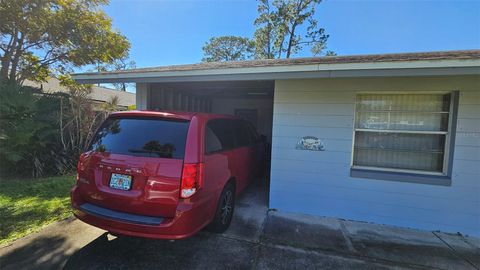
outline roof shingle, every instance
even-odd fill
[[[365,55],[336,56],[320,57],[277,59],[250,60],[246,61],[220,62],[211,62],[183,65],[162,66],[147,68],[141,68],[117,71],[86,73],[82,73],[82,75],[105,74],[124,74],[128,73],[174,71],[185,71],[196,70],[217,69],[240,68],[263,67],[301,65],[330,64],[364,63],[377,62],[396,62],[423,61],[446,60],[457,60],[480,59],[480,50],[463,50],[459,51],[448,51],[430,52],[408,53],[377,54]]]

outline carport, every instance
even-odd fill
[[[187,82],[165,82],[142,84],[137,84],[137,92],[139,87],[143,87],[143,93],[146,93],[147,98],[137,102],[137,106],[143,109],[163,111],[177,111],[200,112],[234,115],[249,121],[254,125],[260,135],[264,136],[267,145],[266,162],[265,172],[261,178],[254,181],[250,187],[248,193],[240,200],[246,202],[246,207],[262,208],[268,205],[269,178],[270,172],[270,164],[272,133],[273,105],[274,81],[270,80],[258,80],[254,81],[209,81]]]
[[[250,121],[257,128],[257,133],[264,137],[268,153],[264,154],[267,160],[264,173],[261,178],[255,179],[240,202],[244,202],[246,208],[250,208],[263,209],[268,205],[268,199],[270,167],[272,132],[273,106],[274,81],[269,80],[242,81],[204,81],[182,82],[160,82],[144,84],[137,84],[137,93],[145,93],[148,98],[137,100],[137,108],[161,111],[178,111],[201,112],[233,115]]]

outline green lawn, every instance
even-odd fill
[[[70,205],[69,192],[75,181],[75,176],[71,175],[35,179],[30,179],[0,180],[0,246],[33,232],[37,231],[49,223],[66,218],[72,215]]]

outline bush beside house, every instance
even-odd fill
[[[116,104],[106,104],[94,110],[93,103],[88,97],[91,91],[89,87],[74,84],[68,85],[69,93],[60,92],[46,94],[35,88],[5,82],[0,84],[0,172],[3,177],[35,177],[64,174],[72,171],[75,167],[79,155],[85,148],[93,133],[101,121],[105,118],[109,111],[116,110]]]

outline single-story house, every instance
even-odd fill
[[[266,136],[271,144],[271,154],[269,207],[280,210],[430,230],[462,233],[480,236],[480,50],[344,56],[211,63],[145,68],[111,72],[73,74],[74,79],[82,83],[136,82],[137,109],[153,110],[157,109],[199,111],[239,115],[252,121],[260,133]]]
[[[114,96],[118,97],[118,104],[119,110],[123,110],[136,105],[136,97],[135,93],[134,93],[112,89],[95,85],[92,85],[92,91],[89,96],[90,100],[97,106],[103,103],[111,101]],[[62,86],[57,78],[51,77],[45,82],[24,81],[23,85],[28,86],[35,87],[41,89],[45,93],[58,93],[56,92],[68,93],[69,91],[66,87]]]

